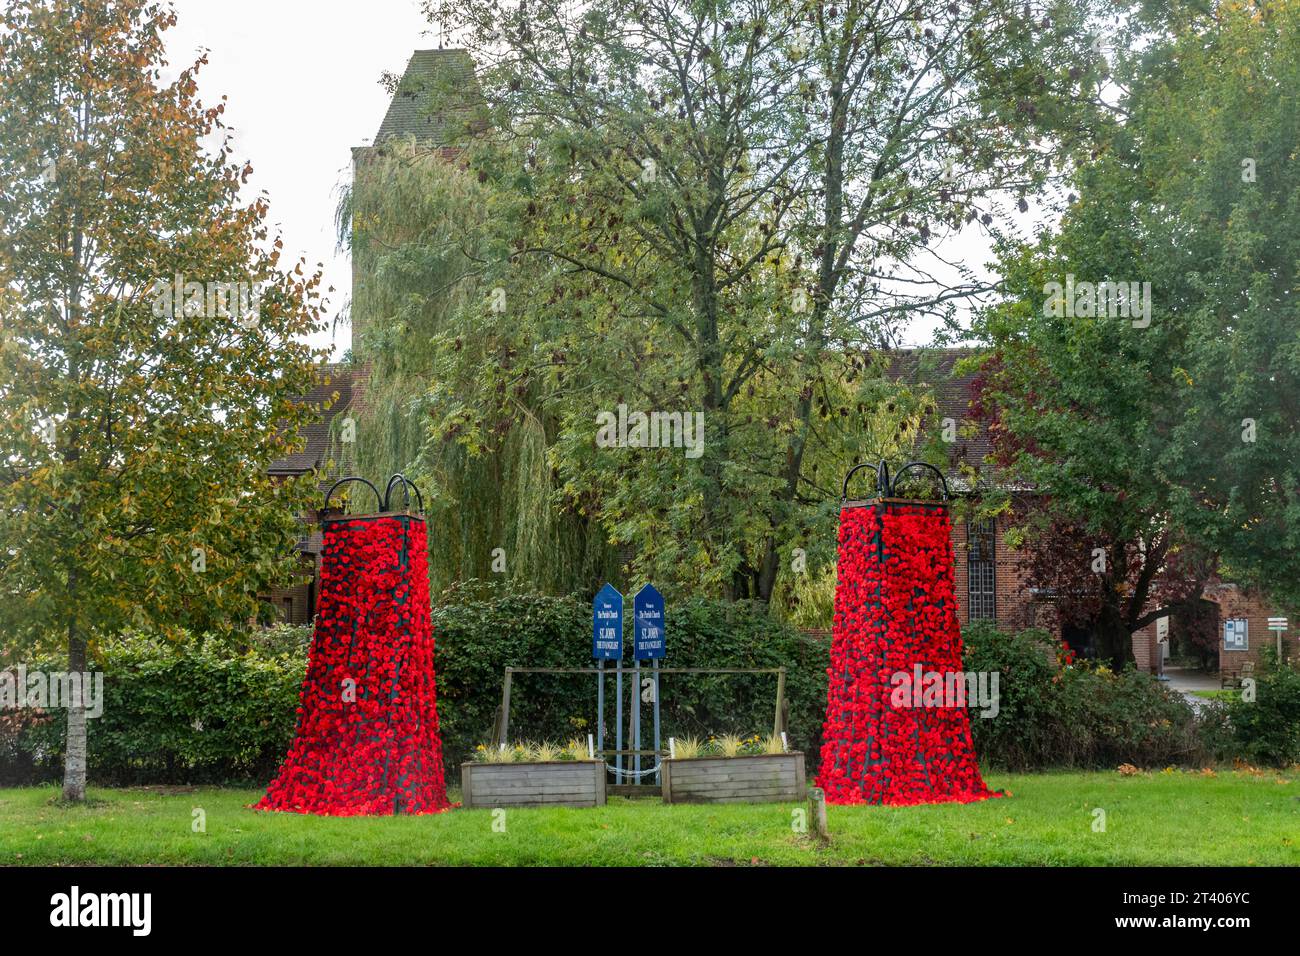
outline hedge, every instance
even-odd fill
[[[292,736],[296,719],[297,696],[305,668],[304,654],[232,653],[213,641],[192,641],[176,646],[135,633],[102,647],[95,666],[105,672],[102,716],[87,721],[89,779],[101,784],[202,783],[270,779]],[[16,783],[59,778],[61,771],[65,724],[62,710],[43,717],[21,710],[22,720],[6,734],[0,729],[0,783]],[[58,663],[36,662],[44,670],[59,669]]]
[[[1200,763],[1205,754],[1194,713],[1186,699],[1149,675],[1130,668],[1118,673],[1082,661],[1063,668],[1057,661],[1065,648],[1046,631],[1030,629],[1013,634],[1002,631],[985,621],[969,625],[963,633],[965,670],[999,673],[999,709],[996,716],[985,718],[972,708],[970,722],[976,751],[984,763],[1011,770],[1058,768],[1111,769],[1123,763],[1149,767]]]
[[[271,777],[292,739],[299,686],[305,671],[306,629],[282,629],[237,652],[210,638],[173,646],[134,634],[104,648],[98,664],[105,672],[104,716],[89,722],[90,779],[102,784],[264,782]],[[511,596],[463,600],[433,609],[440,718],[448,776],[458,779],[458,765],[491,734],[505,666],[590,666],[591,605],[574,597]],[[666,624],[673,667],[786,667],[792,746],[817,751],[825,692],[825,645],[749,605],[697,600],[669,608]],[[662,738],[729,732],[770,734],[774,717],[775,675],[662,676]],[[512,692],[511,737],[562,740],[594,732],[595,677],[579,675],[518,675]],[[62,716],[39,718],[27,711],[21,721],[0,722],[0,784],[57,779],[62,762]],[[614,681],[612,670],[607,681],[607,726],[613,743]],[[650,707],[643,711],[643,750],[651,747]]]
[[[438,644],[439,711],[445,751],[456,762],[469,756],[476,745],[487,741],[500,700],[504,666],[591,667],[591,605],[572,597],[507,596],[438,607],[433,615]],[[667,608],[666,629],[670,666],[688,668],[788,668],[785,696],[789,702],[790,746],[817,752],[826,692],[826,645],[768,615],[754,604],[693,600]],[[776,675],[661,675],[661,738],[703,736],[712,733],[770,733],[773,727]],[[591,675],[520,674],[512,681],[510,738],[561,741],[595,732],[596,678]],[[606,681],[606,747],[613,747],[615,684],[612,666]],[[642,750],[651,748],[651,708],[645,705],[642,719]],[[634,675],[625,671],[625,695]]]
[[[1300,674],[1286,669],[1261,673],[1257,702],[1206,707],[1199,721],[1185,699],[1145,674],[1130,669],[1118,674],[1088,665],[1058,666],[1059,643],[1044,631],[1009,633],[982,622],[965,630],[965,670],[998,672],[1000,696],[998,716],[984,719],[971,708],[972,735],[982,763],[1003,769],[1112,768],[1123,762],[1148,767],[1238,759],[1281,765],[1300,759]],[[105,674],[105,713],[89,723],[90,778],[99,784],[263,783],[272,776],[292,737],[310,630],[285,628],[255,634],[243,648],[209,638],[173,645],[136,634],[103,646],[98,664]],[[577,598],[514,595],[473,598],[460,591],[434,610],[440,716],[448,774],[457,780],[458,765],[491,734],[505,666],[578,667],[590,665],[590,604]],[[692,600],[668,608],[669,661],[673,667],[788,668],[789,744],[808,753],[810,775],[816,770],[826,689],[827,640],[807,636],[750,604]],[[769,733],[773,724],[774,675],[662,675],[662,737],[705,736],[712,733]],[[589,675],[518,675],[512,684],[511,738],[560,741],[594,732],[596,679]],[[27,711],[0,711],[0,785],[59,779],[62,763],[63,719]],[[613,672],[607,678],[607,746],[613,746]],[[644,708],[642,748],[650,747],[650,707]]]

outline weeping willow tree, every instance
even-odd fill
[[[801,628],[828,628],[832,627],[836,579],[838,500],[829,496],[824,505],[804,524],[797,544],[781,556],[788,572],[778,577],[771,604],[774,613]],[[874,462],[882,459],[897,462],[918,458],[940,464],[939,449],[919,447],[918,437],[927,418],[932,418],[935,408],[933,392],[929,387],[882,381],[869,391],[876,399],[863,403],[863,414],[856,419],[851,433],[859,461]],[[868,497],[873,491],[870,479],[850,487],[850,497]],[[849,392],[847,381],[838,383],[841,390]],[[845,393],[841,400],[847,404],[853,399]]]
[[[833,543],[838,477],[849,462],[876,454],[862,424],[879,410],[898,419],[914,411],[882,399],[889,383],[864,366],[864,353],[895,345],[918,315],[955,321],[955,304],[991,292],[991,284],[944,260],[935,241],[964,228],[993,228],[1013,200],[1020,210],[1052,173],[1054,157],[1081,135],[1095,67],[1081,13],[1057,3],[1008,1],[923,8],[906,0],[825,5],[801,0],[734,0],[698,3],[591,0],[582,4],[464,0],[425,8],[473,56],[488,118],[480,134],[462,139],[469,168],[501,192],[503,219],[514,227],[503,254],[483,260],[507,304],[520,353],[500,352],[475,366],[477,418],[497,412],[494,396],[544,383],[562,426],[548,456],[563,478],[561,494],[597,508],[609,539],[627,545],[634,573],[666,590],[772,602],[790,571],[793,549]],[[630,415],[680,416],[699,422],[704,441],[667,447],[632,430]],[[612,443],[597,427],[626,411],[629,428]]]
[[[353,406],[354,439],[345,442],[345,421],[335,420],[335,458],[363,476],[406,472],[423,488],[431,529],[430,582],[439,591],[466,579],[486,579],[551,593],[593,589],[606,579],[632,588],[648,575],[673,590],[673,575],[656,559],[665,544],[651,540],[653,526],[674,520],[656,499],[625,500],[629,474],[654,463],[628,457],[615,467],[584,469],[594,431],[585,414],[611,375],[595,358],[617,341],[606,303],[556,267],[516,256],[520,235],[527,235],[530,199],[472,171],[446,152],[409,141],[391,142],[359,155],[355,183],[338,208],[339,235],[352,251],[356,278],[351,306],[354,362],[365,396]],[[911,447],[931,400],[928,392],[889,382],[867,353],[839,351],[819,390],[819,443],[806,468],[810,493],[784,550],[788,573],[772,599],[777,612],[805,625],[819,623],[834,582],[834,530],[838,476],[856,459],[897,458]],[[783,402],[790,386],[778,364],[755,374],[738,404],[754,422]],[[502,261],[513,261],[512,298],[529,287],[547,292],[527,314],[495,308]],[[681,487],[672,462],[653,465],[665,487]],[[655,355],[656,375],[675,373],[671,354]],[[635,370],[621,367],[613,377],[622,381]],[[602,469],[608,475],[604,483],[589,476]]]
[[[464,398],[481,387],[472,369],[502,349],[512,330],[493,317],[482,263],[503,254],[504,232],[495,214],[499,203],[492,189],[455,162],[454,153],[409,141],[392,141],[358,153],[355,181],[340,203],[337,218],[341,242],[352,251],[355,279],[350,313],[353,327],[352,361],[364,390],[351,419],[333,421],[334,457],[363,475],[387,475],[399,470],[415,480],[423,492],[430,528],[429,578],[436,592],[464,579],[487,579],[553,593],[594,589],[605,580],[618,580],[619,559],[590,515],[565,504],[557,494],[557,473],[548,456],[559,426],[536,389],[525,388],[508,395],[509,411],[483,427]]]
[[[869,356],[893,345],[917,314],[952,320],[955,304],[991,291],[989,283],[951,277],[931,242],[964,226],[990,227],[1012,196],[1021,210],[1052,169],[1052,157],[1077,137],[1093,69],[1078,18],[1048,5],[1004,2],[923,12],[905,1],[834,8],[789,0],[738,0],[724,5],[598,0],[579,6],[470,0],[429,12],[466,45],[457,79],[481,93],[481,123],[437,139],[455,149],[388,144],[367,155],[343,214],[358,271],[353,315],[358,362],[370,368],[369,406],[357,428],[356,461],[368,473],[407,469],[431,488],[436,584],[493,573],[544,591],[621,580],[654,581],[670,599],[697,594],[799,605],[798,549],[810,574],[829,574],[841,475],[855,461],[910,453],[927,397],[891,383]],[[442,128],[448,89],[428,97],[426,122]]]

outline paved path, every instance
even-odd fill
[[[1163,674],[1168,680],[1168,685],[1171,689],[1182,693],[1191,705],[1194,711],[1198,711],[1208,703],[1206,698],[1196,696],[1192,691],[1220,690],[1220,682],[1218,678],[1194,669],[1177,667],[1166,667]]]

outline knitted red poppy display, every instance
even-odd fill
[[[381,815],[437,812],[448,808],[436,703],[433,635],[430,618],[425,523],[419,516],[401,513],[332,518],[324,521],[320,597],[307,673],[301,690],[296,739],[257,808],[327,815]]]
[[[937,802],[969,802],[999,795],[985,787],[975,756],[965,706],[917,706],[917,700],[899,701],[897,675],[922,673],[957,674],[962,670],[962,642],[954,603],[951,526],[946,503],[879,499],[844,504],[840,519],[832,653],[819,782],[829,802],[904,805]]]

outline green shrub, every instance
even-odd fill
[[[590,667],[591,605],[575,597],[508,595],[446,602],[433,610],[437,641],[438,707],[448,774],[458,775],[457,765],[470,757],[476,745],[489,737],[500,702],[504,667]],[[791,749],[803,749],[815,760],[819,748],[826,690],[826,646],[748,603],[692,600],[667,607],[667,667],[741,668],[787,667],[786,697],[789,703],[789,738]],[[776,675],[666,675],[661,676],[661,738],[699,736],[772,727]],[[510,736],[557,740],[595,732],[596,678],[591,675],[519,674],[512,681]],[[606,747],[614,747],[615,681],[611,664],[606,679]],[[652,746],[651,708],[643,706],[642,750]],[[631,644],[631,603],[629,598],[625,626]],[[625,701],[634,676],[624,671]]]
[[[1111,768],[1125,762],[1149,767],[1243,758],[1259,763],[1284,764],[1300,760],[1300,675],[1289,669],[1267,668],[1258,678],[1256,702],[1209,703],[1196,721],[1185,698],[1132,668],[1118,675],[1089,665],[1058,666],[1061,645],[1045,631],[1004,632],[982,621],[964,629],[964,670],[999,673],[998,716],[983,719],[972,706],[970,723],[977,754],[984,763],[1008,769]],[[100,784],[267,782],[291,743],[310,629],[282,628],[226,640],[205,637],[175,644],[133,633],[103,646],[96,666],[105,670],[105,713],[89,723],[90,778]],[[491,735],[505,667],[590,667],[590,603],[575,597],[480,594],[458,589],[434,610],[438,700],[447,773],[454,780],[476,746]],[[827,641],[813,639],[748,603],[690,600],[667,608],[668,666],[676,668],[786,668],[790,747],[807,753],[810,775],[817,769],[826,691]],[[662,741],[767,731],[773,720],[775,675],[664,675],[662,679]],[[594,676],[518,674],[513,681],[510,732],[512,738],[567,740],[595,732],[596,684]],[[0,713],[0,785],[60,777],[64,720],[58,711],[46,716],[28,712]],[[614,746],[614,680],[612,667],[606,679],[607,747]],[[652,745],[651,708],[643,708],[642,747]],[[630,667],[625,673],[625,695],[632,691]]]
[[[977,709],[970,709],[972,734],[977,753],[983,761],[1015,771],[1056,767],[1105,768],[1125,763],[1148,767],[1199,761],[1200,747],[1192,706],[1182,697],[1148,675],[1130,668],[1119,674],[1081,662],[1063,668],[1056,663],[1063,648],[1049,633],[1035,629],[1009,635],[986,622],[970,625],[963,634],[965,670],[999,672],[999,710],[996,717],[981,718]]]
[[[1230,719],[1226,700],[1211,699],[1201,706],[1196,718],[1197,730],[1202,750],[1210,762],[1225,762],[1240,757],[1242,749],[1239,744]]]
[[[1014,769],[1022,769],[1040,765],[1051,747],[1054,722],[1051,718],[1052,679],[1058,672],[1052,639],[1046,631],[1028,630],[1014,634],[1003,632],[990,622],[980,621],[968,625],[963,632],[963,670],[999,674],[999,699],[997,717],[981,718],[977,707],[969,708],[971,731],[977,755],[983,760]]]
[[[1300,672],[1271,662],[1256,677],[1254,701],[1247,701],[1243,696],[1228,703],[1224,709],[1228,726],[1238,754],[1250,762],[1275,766],[1287,766],[1300,761]]]
[[[226,639],[209,636],[175,645],[135,633],[104,647],[97,665],[105,671],[105,706],[103,716],[89,722],[90,777],[101,784],[269,781],[292,740],[300,685],[305,671],[309,629],[281,628]],[[576,598],[517,595],[474,597],[455,591],[455,601],[434,608],[438,704],[447,773],[454,780],[477,744],[489,738],[501,694],[504,667],[590,667],[591,604]],[[817,756],[826,689],[826,647],[746,603],[691,601],[668,608],[669,667],[788,667],[789,745]],[[662,739],[771,728],[774,715],[775,675],[662,675]],[[512,692],[511,737],[565,740],[595,732],[596,686],[592,675],[516,675]],[[43,719],[30,713],[0,725],[0,783],[57,778],[61,774],[64,722],[61,711]],[[612,666],[606,681],[607,746],[614,746],[615,683]],[[652,747],[651,708],[643,708],[642,749]],[[631,693],[633,676],[629,667],[624,679],[624,695]]]
[[[305,670],[305,655],[233,654],[214,641],[187,641],[175,644],[134,632],[102,646],[94,667],[105,672],[103,715],[87,722],[90,779],[106,785],[266,781],[272,776],[293,737],[299,689]],[[53,711],[44,719],[29,721],[11,745],[27,759],[13,762],[7,776],[57,780],[62,768],[65,725],[64,711]],[[41,669],[57,670],[60,665],[47,662]]]

